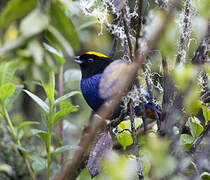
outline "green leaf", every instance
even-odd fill
[[[63,101],[64,101],[73,96],[78,94],[82,94],[78,91],[71,91],[71,92],[64,95],[65,96],[60,97],[54,101],[54,106],[55,106],[62,102]]]
[[[52,134],[52,135],[61,147],[62,143],[63,145],[63,143],[60,137],[57,135],[53,133]]]
[[[203,115],[205,119],[207,125],[208,121],[210,121],[210,109],[207,108],[209,107],[203,106],[202,107]]]
[[[13,169],[10,165],[1,163],[0,166],[0,172],[4,172],[11,176],[12,176],[13,172],[14,174]]]
[[[51,53],[63,58],[63,57],[62,53],[58,51],[58,50],[46,43],[43,43],[44,46],[46,50],[50,52]]]
[[[69,145],[65,145],[63,146],[62,146],[56,149],[55,150],[52,154],[54,158],[58,155],[64,152],[74,150],[78,148],[74,147],[73,147]]]
[[[34,94],[26,90],[23,91],[28,94],[42,109],[43,110],[47,113],[49,113],[49,108],[47,104],[37,96]]]
[[[48,132],[36,129],[32,129],[32,134],[37,136],[41,138],[47,146],[48,143],[48,139],[49,135]]]
[[[47,160],[41,157],[40,155],[36,154],[34,155],[29,155],[29,159],[30,159],[33,170],[37,173],[38,173],[43,170],[46,169],[47,165]]]
[[[26,155],[27,153],[28,155],[29,150],[25,149],[24,147],[20,145],[16,145],[17,149],[19,150]]]
[[[201,175],[201,179],[204,180],[210,180],[210,173],[208,172],[203,172]]]
[[[2,46],[0,49],[0,56],[4,54],[4,53],[8,53],[7,52],[16,48],[22,45],[26,40],[24,37],[19,37],[15,39]]]
[[[203,131],[204,129],[202,125],[200,124],[200,120],[198,118],[194,117],[190,117],[189,121],[188,119],[188,124],[190,128],[191,133],[194,138],[198,137]]]
[[[65,59],[63,57],[62,53],[58,52],[55,48],[45,43],[43,43],[46,50],[50,52],[54,57],[59,64],[61,65],[65,63]]]
[[[8,108],[12,105],[17,98],[21,92],[24,86],[22,85],[16,85],[15,88],[15,90],[13,94],[5,100],[5,107]]]
[[[84,29],[97,23],[97,21],[90,21],[88,22],[87,22],[81,25],[76,29],[79,31],[80,31]]]
[[[124,131],[122,132],[117,132],[117,134],[116,134],[118,142],[122,145],[125,150],[126,148],[126,147],[132,144],[133,144],[133,140],[131,134],[128,130],[132,131],[131,130],[131,124],[130,120],[126,120],[126,121],[121,122],[118,126],[117,130],[120,131]],[[135,128],[138,128],[143,122],[141,118],[136,118],[135,121]]]
[[[148,178],[151,168],[152,164],[151,160],[146,156],[148,156],[148,152],[149,151],[145,150],[145,148],[140,148],[139,152],[141,161],[144,166],[143,170],[142,174],[143,173],[145,179],[149,179]]]
[[[47,36],[48,39],[51,43],[55,44],[55,42],[58,42],[59,44],[59,48],[60,46],[61,45],[67,54],[68,55],[72,57],[74,56],[74,52],[71,45],[68,42],[65,38],[57,29],[52,26],[49,26]]]
[[[17,68],[17,61],[12,61],[10,62],[2,63],[0,66],[0,85],[7,83],[13,79],[15,72]]]
[[[56,61],[61,65],[65,64],[65,62],[66,62],[64,58],[61,58],[61,57],[54,54],[55,55],[53,55]]]
[[[38,8],[33,11],[21,21],[20,27],[20,31],[22,35],[22,36],[27,38],[37,34],[41,32],[46,29],[47,29],[48,25],[49,25],[49,21],[47,16],[41,11],[42,10]]]
[[[178,88],[182,91],[186,90],[187,86],[188,88],[188,83],[193,80],[196,76],[196,72],[197,74],[195,67],[191,66],[180,66],[180,67],[175,69],[173,76],[175,82],[177,86],[177,88]]]
[[[192,136],[188,134],[181,134],[181,139],[180,137],[181,143],[181,145],[192,144],[194,140],[193,136]]]
[[[48,128],[48,117],[46,112],[42,110],[41,111],[41,117],[42,121],[46,128],[47,126]]]
[[[199,17],[201,15],[203,17],[207,19],[205,20],[208,20],[210,16],[209,5],[210,1],[209,3],[209,0],[202,0],[202,3],[200,3],[197,1],[193,1],[194,4],[192,5],[197,8],[195,9],[198,11]]]
[[[201,108],[200,93],[201,95],[200,88],[197,84],[190,83],[193,85],[191,85],[191,89],[189,90],[187,95],[185,96],[183,104],[184,104],[185,111],[192,116],[196,115]]]
[[[48,83],[46,83],[42,82],[42,84],[44,88],[45,92],[46,93],[48,98],[51,104],[53,102],[54,96],[55,82],[55,76],[53,72],[51,72],[49,78]]]
[[[54,115],[52,119],[51,124],[52,126],[60,119],[66,115],[72,112],[74,112],[78,110],[78,107],[74,106],[71,104],[67,102],[65,102],[61,104],[60,107],[60,111],[59,111],[56,113]]]
[[[11,83],[7,83],[0,86],[0,100],[4,103],[6,99],[12,95],[14,93],[15,89],[15,85]]]
[[[175,22],[173,21],[171,21],[171,22],[167,28],[166,29],[166,30],[158,44],[161,51],[162,52],[170,58],[173,58],[175,54],[176,52],[177,54],[177,47],[179,47],[175,45],[177,41],[178,40],[180,35],[178,29],[178,28]],[[160,11],[156,11],[151,24],[149,28],[153,28],[155,24],[157,21],[161,21],[162,17],[161,18],[162,14],[158,12]],[[150,34],[150,31],[149,34],[153,35],[152,30]]]
[[[127,129],[131,130],[131,124],[130,120],[127,120],[122,122],[118,125],[118,129],[120,130]],[[135,128],[137,129],[143,122],[142,118],[136,118],[134,122],[135,122]]]
[[[25,127],[30,125],[39,124],[39,122],[31,121],[25,121],[23,122],[18,126],[17,131],[18,133]]]
[[[7,5],[3,10],[0,16],[0,29],[7,27],[11,22],[24,16],[29,12],[36,7],[37,1],[38,0],[26,0],[28,1],[22,0],[10,0]]]
[[[116,134],[118,142],[122,145],[125,150],[126,148],[126,147],[133,144],[133,140],[131,135],[130,132],[126,131],[121,132]]]
[[[131,130],[130,120],[128,120],[121,122],[118,126],[119,130],[127,129]]]
[[[180,144],[185,150],[189,150],[192,145],[193,142],[195,138],[192,136],[188,134],[181,134],[180,139]]]
[[[31,40],[28,44],[28,48],[31,53],[33,57],[33,60],[34,58],[36,64],[39,65],[43,64],[44,52],[44,51],[41,45],[37,39],[35,39]]]
[[[72,20],[68,18],[64,12],[64,9],[61,8],[58,3],[54,2],[52,2],[51,5],[50,10],[51,24],[62,34],[65,39],[67,39],[68,43],[76,50],[80,49],[79,48],[79,42],[77,33],[73,24],[71,21]]]
[[[100,166],[102,170],[102,172],[105,172],[106,174],[106,178],[104,179],[115,180],[124,180],[139,179],[136,175],[137,164],[135,159],[133,156],[126,154],[120,154],[120,155],[113,151],[112,151],[108,153],[108,158],[104,158],[104,159],[105,160],[101,161]],[[94,178],[97,179],[99,178]],[[129,174],[128,172],[129,170]]]

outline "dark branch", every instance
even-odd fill
[[[155,107],[154,100],[152,92],[151,82],[150,84],[149,80],[150,78],[148,73],[146,71],[144,66],[143,69],[143,70],[145,74],[145,78],[148,90],[148,92],[150,96],[149,103],[151,103],[152,104],[155,115],[155,119],[157,122],[158,129],[160,129],[160,119],[157,112],[157,108]]]
[[[183,31],[180,38],[180,43],[177,56],[176,60],[176,64],[178,64],[184,61],[186,56],[185,54],[186,48],[186,42],[189,40],[190,36],[190,28],[191,22],[190,17],[191,1],[192,0],[186,0],[186,2],[184,16],[183,22],[184,26]]]
[[[210,91],[208,91],[201,96],[201,101],[205,103],[210,103]]]
[[[138,14],[137,21],[136,36],[135,49],[135,53],[139,48],[139,42],[138,42],[139,40],[142,27],[142,23],[143,15],[142,17],[143,12],[142,14],[143,6],[143,0],[138,0]]]
[[[144,127],[139,127],[136,131],[136,133],[137,135],[145,133],[144,131]],[[156,124],[158,123],[155,121],[147,125],[147,129],[150,129]]]
[[[114,37],[114,38],[113,42],[114,40],[112,48],[109,54],[109,56],[112,60],[113,59],[116,52],[116,50],[118,42],[116,37]]]
[[[168,5],[167,4],[165,0],[157,0],[158,4],[160,8],[166,9]]]
[[[192,59],[192,63],[195,64],[203,64],[207,61],[208,55],[208,50],[209,52],[208,46],[210,43],[210,19],[208,22],[208,28],[205,36],[202,40],[196,51],[196,52],[193,58]]]
[[[170,76],[169,75],[168,69],[168,65],[166,60],[165,57],[162,57],[162,65],[164,74],[163,83],[163,92],[162,109],[162,113],[160,119],[160,123],[159,128],[158,130],[160,134],[164,134],[164,131],[166,127],[166,120],[167,114],[171,105],[173,101],[174,93],[174,84]]]
[[[138,91],[138,92],[140,96],[139,95],[140,99],[139,98],[140,102],[139,100],[140,103],[139,104],[142,118],[143,122],[144,129],[144,133],[147,134],[147,121],[145,109],[143,101],[144,103],[144,101],[141,95],[141,90],[139,78],[137,77],[136,81],[135,81]]]
[[[134,105],[132,99],[129,104],[130,114],[131,130],[131,134],[133,141],[134,155],[136,156],[137,166],[137,170],[139,179],[144,179],[142,172],[142,170],[139,154],[139,148],[136,135],[135,122],[135,118]]]
[[[128,48],[129,46],[130,56],[131,60],[133,60],[133,50],[131,41],[130,36],[128,23],[126,19],[126,13],[125,9],[126,8],[122,9],[122,17],[124,28],[125,33],[127,38]]]

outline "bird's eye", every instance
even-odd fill
[[[89,58],[88,61],[90,63],[91,63],[95,60],[93,58]]]

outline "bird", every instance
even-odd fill
[[[105,97],[100,94],[100,83],[103,78],[105,72],[110,69],[110,67],[115,63],[116,65],[116,60],[114,60],[102,53],[93,51],[88,51],[83,54],[75,57],[74,61],[79,64],[81,71],[82,76],[80,84],[82,94],[87,103],[92,109],[96,113],[99,109],[104,103],[108,98]],[[145,103],[147,104],[144,104],[146,115],[147,118],[150,118],[154,119],[155,117],[155,110],[159,115],[161,111],[156,108],[154,108],[153,104],[149,103]],[[111,115],[111,119],[113,119],[119,116],[122,109],[120,103],[115,113]],[[135,114],[141,114],[140,107],[138,106],[136,107],[135,108]],[[144,90],[144,92],[146,99],[149,99],[150,97],[149,93]],[[123,62],[118,60],[120,64],[117,64],[118,68],[121,64]],[[103,83],[110,83],[106,81],[104,82],[103,80]]]

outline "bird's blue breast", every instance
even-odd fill
[[[85,99],[88,105],[96,112],[100,106],[104,103],[105,99],[102,99],[99,95],[99,87],[100,79],[102,75],[103,74],[97,74],[93,76],[92,76],[89,78],[83,78],[81,81],[81,89],[83,96]]]

